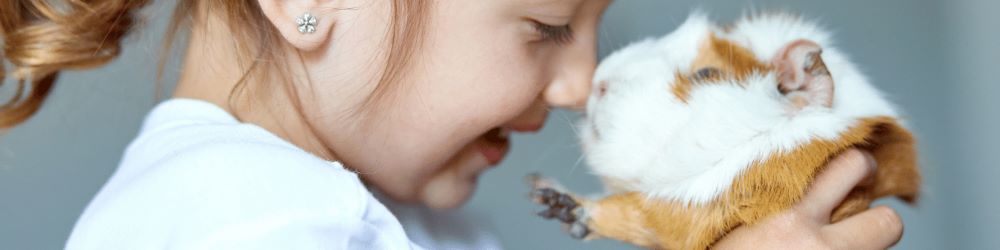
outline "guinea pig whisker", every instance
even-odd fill
[[[569,172],[571,174],[575,172],[575,171],[582,162],[584,160],[584,156],[585,155],[581,154],[571,168]]]
[[[551,154],[552,152],[559,144],[553,143],[551,143],[546,146],[531,162],[528,166],[533,166],[533,168],[537,170],[539,168],[540,162]]]
[[[566,114],[561,112],[557,112],[558,116],[564,120],[568,125],[576,137],[580,137],[582,135],[581,134],[578,129],[574,126],[574,122],[566,116]]]

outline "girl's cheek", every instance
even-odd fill
[[[508,57],[510,60],[499,61],[485,66],[490,72],[483,72],[487,74],[496,74],[492,81],[482,81],[477,84],[489,84],[483,87],[492,90],[481,93],[485,95],[478,100],[493,100],[488,105],[492,107],[488,115],[493,116],[494,126],[500,125],[522,113],[540,94],[545,85],[542,72],[545,66],[540,63],[537,57],[522,54],[517,47],[512,45],[509,51],[502,51],[498,58]],[[495,72],[504,72],[499,74]]]

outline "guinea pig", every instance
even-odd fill
[[[670,249],[705,249],[737,226],[753,224],[793,206],[802,198],[813,179],[832,158],[852,147],[870,151],[877,162],[873,184],[857,187],[831,214],[834,222],[867,209],[873,199],[894,195],[912,204],[918,196],[920,181],[914,138],[901,120],[896,109],[873,87],[852,62],[832,45],[829,33],[815,24],[794,15],[779,13],[747,16],[728,26],[717,26],[703,14],[694,13],[675,31],[663,37],[636,42],[609,55],[597,68],[584,117],[578,126],[585,158],[592,171],[604,181],[608,192],[600,198],[588,198],[571,193],[554,181],[530,175],[532,201],[548,207],[538,215],[562,221],[572,237],[584,239],[611,238],[647,248]]]

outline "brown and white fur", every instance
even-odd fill
[[[587,239],[610,238],[649,248],[672,249],[705,249],[736,226],[753,224],[768,216],[787,209],[800,200],[814,178],[831,158],[851,147],[866,149],[874,155],[878,167],[873,185],[856,188],[834,212],[832,222],[867,209],[872,199],[894,195],[912,203],[917,198],[920,182],[913,135],[900,122],[897,112],[842,53],[832,46],[828,32],[794,15],[774,14],[746,17],[727,27],[718,27],[701,14],[694,14],[675,31],[661,38],[636,42],[610,55],[596,70],[594,90],[579,129],[588,165],[606,182],[610,193],[600,199],[590,199],[570,193],[551,181],[532,176],[533,200],[550,207],[540,215],[562,220],[573,236]]]

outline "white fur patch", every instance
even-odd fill
[[[792,150],[814,139],[834,139],[861,118],[877,116],[898,117],[893,108],[846,57],[831,46],[829,34],[813,24],[788,15],[769,15],[742,19],[726,34],[715,26],[703,15],[694,14],[674,32],[658,39],[649,39],[632,44],[612,54],[600,64],[593,83],[608,82],[609,88],[603,97],[591,96],[587,108],[587,116],[580,124],[581,137],[588,163],[597,175],[619,180],[628,189],[642,192],[655,197],[696,204],[710,202],[728,189],[736,177],[755,161],[765,159],[774,153]],[[689,65],[697,57],[698,47],[711,33],[747,48],[762,62],[769,62],[783,46],[798,39],[809,39],[824,47],[823,58],[834,79],[835,89],[833,108],[808,107],[792,116],[787,113],[785,99],[777,90],[776,75],[755,75],[745,82],[745,87],[734,84],[698,85],[692,89],[686,103],[677,99],[670,90],[677,72],[690,72]]]

